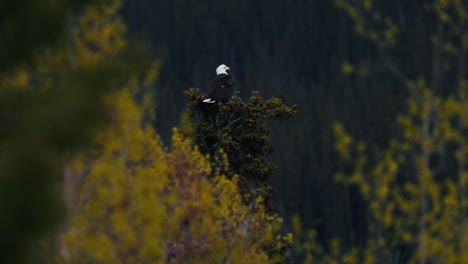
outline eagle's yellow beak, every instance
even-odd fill
[[[225,70],[230,70],[230,67],[227,67],[226,65]]]

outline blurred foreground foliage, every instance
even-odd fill
[[[123,36],[126,28],[115,14],[119,6],[119,1],[94,1],[96,5],[84,7],[92,1],[21,1],[1,1],[0,6],[0,108],[0,210],[0,233],[2,237],[0,244],[0,263],[21,263],[30,261],[32,242],[53,229],[63,219],[64,207],[60,195],[60,178],[66,158],[88,143],[97,128],[101,127],[110,117],[105,95],[116,88],[130,76],[137,74],[145,64],[135,49],[124,43]]]

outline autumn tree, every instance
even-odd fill
[[[367,218],[362,222],[368,224],[368,237],[363,247],[356,247],[349,251],[343,250],[338,241],[334,243],[334,255],[323,255],[321,248],[310,255],[321,256],[321,263],[333,263],[337,261],[349,263],[464,263],[468,260],[468,256],[465,249],[468,245],[468,227],[466,209],[468,200],[466,196],[468,170],[459,161],[466,162],[468,150],[466,146],[468,138],[466,133],[460,134],[458,129],[462,126],[464,132],[468,127],[468,119],[466,110],[468,102],[464,96],[462,102],[451,97],[444,99],[435,97],[422,82],[414,83],[413,95],[409,101],[410,113],[399,118],[405,139],[390,141],[388,149],[376,152],[369,150],[364,143],[355,142],[338,123],[335,127],[337,139],[337,149],[352,171],[349,175],[343,173],[336,176],[337,180],[357,187],[368,208]],[[425,127],[427,122],[431,122],[431,128]],[[460,144],[466,147],[459,148]]]
[[[45,244],[44,248],[52,251],[51,260],[61,263],[81,263],[85,262],[114,263],[275,263],[264,247],[266,243],[278,240],[276,247],[282,245],[275,234],[282,220],[267,213],[263,207],[262,197],[258,197],[249,205],[244,204],[237,185],[238,177],[229,178],[211,164],[210,160],[195,147],[190,140],[174,130],[171,149],[167,150],[144,117],[144,107],[136,103],[134,98],[140,82],[134,78],[126,88],[107,97],[113,108],[112,124],[97,135],[92,148],[83,152],[69,163],[65,172],[65,193],[70,216],[65,228],[58,241]]]
[[[294,220],[292,228],[297,237],[296,242],[297,247],[304,255],[307,263],[464,263],[468,261],[468,255],[465,249],[468,247],[468,228],[467,215],[468,197],[466,196],[468,171],[465,165],[467,160],[468,101],[466,95],[468,91],[468,86],[463,84],[461,99],[451,96],[444,98],[434,96],[424,82],[420,80],[411,84],[411,95],[408,101],[408,113],[398,118],[404,139],[390,139],[388,148],[380,150],[354,140],[340,123],[335,123],[336,148],[346,172],[335,175],[336,180],[356,189],[365,203],[367,216],[360,221],[367,226],[367,236],[360,246],[346,248],[342,243],[342,239],[336,238],[328,245],[322,246],[317,242],[316,231],[303,231],[299,219]]]
[[[366,216],[362,222],[367,225],[365,240],[349,249],[342,248],[338,239],[325,250],[317,245],[308,247],[309,260],[317,259],[321,263],[466,263],[468,259],[465,249],[468,245],[467,198],[466,194],[467,186],[468,136],[466,55],[468,34],[466,17],[467,7],[462,1],[431,1],[427,9],[435,21],[434,33],[431,37],[432,53],[430,57],[431,66],[429,71],[420,70],[415,77],[407,74],[392,58],[393,47],[398,41],[398,29],[390,19],[381,16],[373,1],[337,1],[338,6],[346,11],[353,21],[358,34],[374,43],[386,68],[409,93],[407,112],[398,119],[401,127],[401,137],[389,141],[387,149],[379,149],[354,140],[340,124],[335,125],[336,147],[342,159],[344,172],[335,176],[338,181],[356,188],[366,207]]]

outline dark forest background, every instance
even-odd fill
[[[298,214],[305,227],[318,229],[321,241],[331,237],[340,237],[348,245],[359,243],[365,229],[362,205],[355,191],[351,187],[335,182],[333,176],[340,167],[334,145],[332,123],[340,120],[356,139],[377,147],[385,147],[388,138],[401,138],[396,122],[397,115],[405,112],[408,90],[387,70],[385,62],[374,44],[360,37],[354,32],[352,20],[346,13],[335,7],[335,1],[323,0],[272,1],[252,0],[172,0],[168,1],[134,0],[125,2],[122,12],[132,40],[147,43],[161,63],[160,75],[155,87],[157,106],[155,127],[166,141],[169,137],[172,127],[179,125],[186,106],[183,91],[193,87],[206,91],[218,65],[224,63],[232,68],[231,73],[243,98],[250,96],[250,91],[257,90],[264,96],[280,97],[286,104],[297,104],[300,114],[296,120],[271,127],[275,151],[271,158],[279,167],[271,181],[276,210],[286,221],[286,227],[294,214]],[[393,61],[411,78],[429,75],[431,64],[431,46],[428,38],[434,30],[434,21],[423,8],[425,1],[390,0],[377,2],[376,10],[394,21],[399,29],[398,44],[388,51]],[[345,68],[352,65],[352,71]]]

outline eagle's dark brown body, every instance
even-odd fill
[[[220,74],[212,81],[210,89],[208,93],[208,98],[217,102],[225,102],[231,99],[234,91],[234,88],[235,84],[232,77],[230,75],[226,74]]]

